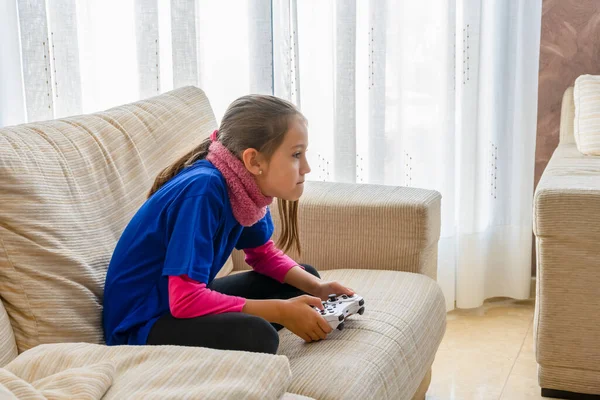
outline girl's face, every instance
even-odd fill
[[[301,118],[292,118],[288,129],[281,144],[274,152],[269,161],[255,150],[249,149],[244,152],[243,158],[247,168],[255,175],[257,183],[262,193],[266,196],[276,197],[285,200],[294,201],[299,199],[303,193],[305,177],[311,170],[306,157],[306,152],[308,144],[308,134],[306,125]],[[255,154],[246,154],[250,152]]]

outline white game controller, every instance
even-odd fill
[[[332,293],[327,301],[322,301],[322,304],[325,310],[320,310],[316,307],[312,307],[328,322],[332,329],[342,330],[344,327],[344,322],[349,316],[357,313],[361,315],[364,313],[364,299],[360,296],[356,294],[352,296],[346,295],[342,295],[338,296]]]

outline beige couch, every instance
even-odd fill
[[[432,191],[408,188],[310,182],[301,203],[300,222],[304,252],[298,261],[315,265],[326,279],[336,279],[352,287],[366,299],[366,314],[350,318],[343,331],[335,331],[325,341],[307,344],[284,329],[281,333],[279,356],[199,348],[132,346],[107,347],[102,345],[101,310],[105,273],[114,247],[124,227],[142,202],[157,172],[178,155],[202,139],[217,126],[205,93],[194,87],[184,87],[153,98],[98,113],[0,129],[0,368],[0,396],[78,398],[210,398],[423,399],[429,383],[431,366],[445,329],[445,307],[442,292],[436,283],[437,245],[440,232],[440,194]],[[246,267],[237,254],[220,275]]]
[[[560,142],[547,167],[536,190],[534,204],[534,225],[537,247],[537,297],[535,319],[535,343],[539,381],[543,394],[552,397],[571,398],[573,393],[600,394],[600,157],[585,156],[578,151],[574,137],[574,104],[573,87],[564,92],[561,114]]]

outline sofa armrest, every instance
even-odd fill
[[[598,364],[600,360],[600,349],[598,342],[600,331],[597,315],[600,308],[600,269],[597,264],[600,257],[600,158],[581,155],[574,143],[561,144],[556,150],[543,174],[534,196],[534,231],[536,238],[537,260],[537,284],[535,326],[536,357],[540,367],[540,383],[542,387],[579,392],[600,390],[597,378]],[[591,379],[585,378],[587,373],[596,377]],[[587,385],[591,381],[596,382],[595,386]],[[555,387],[557,382],[564,386]]]
[[[300,263],[313,265],[319,270],[342,269],[371,269],[404,271],[424,274],[435,279],[437,272],[437,249],[440,232],[440,218],[441,196],[438,192],[418,188],[321,182],[307,182],[304,194],[300,201],[299,214],[299,223],[302,247],[302,256],[291,250],[289,255]],[[234,255],[236,269],[244,269],[243,256],[238,253]],[[277,206],[273,205],[272,210],[275,225],[279,224]],[[276,228],[276,238],[279,232]]]
[[[534,232],[538,238],[576,238],[580,241],[595,240],[600,239],[600,226],[599,222],[600,212],[600,157],[585,156],[578,151],[574,143],[558,145],[540,180],[534,196]]]

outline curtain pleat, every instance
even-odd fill
[[[52,52],[49,38],[48,23],[45,0],[17,0],[20,30],[21,54],[23,65],[23,77],[27,116],[29,121],[36,121],[52,119],[54,115],[53,67],[51,63]]]
[[[147,98],[161,93],[161,89],[160,66],[161,66],[160,53],[159,21],[158,14],[158,0],[135,0],[135,14],[136,40],[139,93],[141,98]]]
[[[369,5],[368,49],[366,57],[368,61],[368,124],[368,182],[376,184],[391,183],[385,179],[389,175],[385,161],[389,156],[385,133],[386,127],[386,57],[387,50],[386,43],[387,36],[386,32],[388,21],[386,13],[387,3],[379,0],[369,0]]]
[[[50,64],[53,79],[52,83],[54,108],[54,118],[58,118],[82,113],[81,75],[80,70],[76,4],[76,0],[47,0],[47,11],[50,31],[49,38],[51,54]]]
[[[273,95],[273,54],[272,9],[271,0],[249,0],[248,9],[248,17],[251,22],[248,26],[249,32],[248,36],[249,62],[250,92],[261,94]]]
[[[356,146],[356,35],[356,0],[337,0],[335,10],[335,89],[334,103],[335,113],[333,139],[334,153],[334,180],[340,182],[357,182],[356,169],[357,165]]]
[[[173,82],[174,88],[190,85],[198,86],[198,67],[197,44],[198,37],[196,23],[197,16],[196,11],[196,1],[192,0],[171,0],[171,18],[172,48]]]
[[[4,4],[3,10],[0,14],[0,78],[3,82],[0,86],[0,126],[16,125],[27,120],[25,104],[21,57],[21,52],[18,15],[16,2],[11,1]]]
[[[291,101],[299,107],[301,107],[300,101],[299,78],[298,53],[299,44],[298,39],[297,3],[296,0],[272,0],[272,6],[273,42],[273,86],[274,95],[285,99]]]

